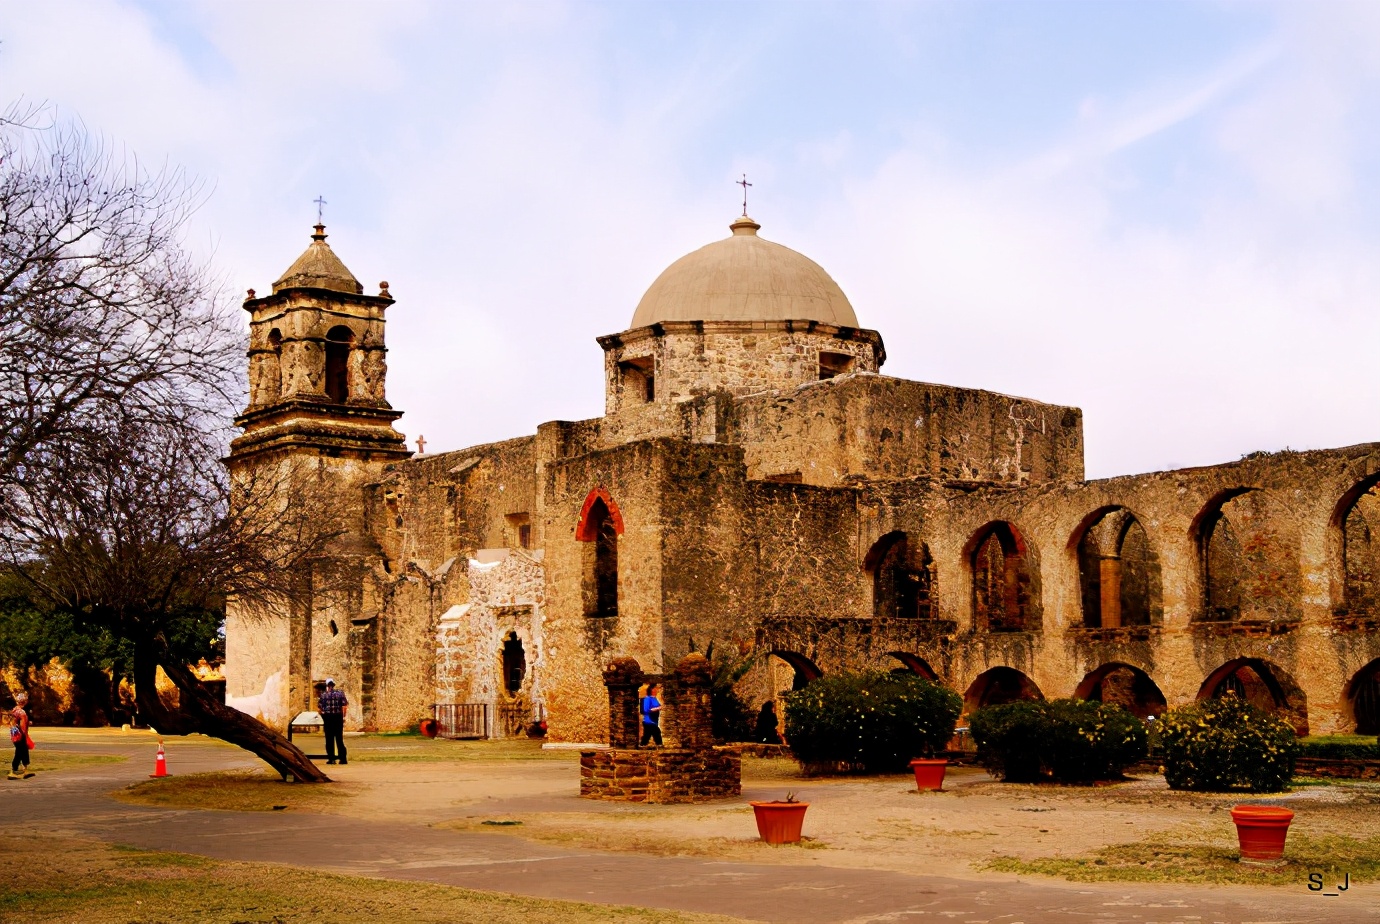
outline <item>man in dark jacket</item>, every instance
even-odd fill
[[[325,689],[318,698],[318,711],[322,718],[326,741],[327,763],[332,765],[338,763],[342,765],[347,764],[347,754],[343,738],[343,724],[348,705],[347,699],[344,693],[336,689],[333,679],[327,678]]]

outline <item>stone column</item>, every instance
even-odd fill
[[[645,678],[638,662],[631,658],[617,658],[603,672],[609,700],[609,745],[616,749],[629,749],[637,747],[640,734],[639,687]]]
[[[699,749],[713,747],[712,720],[712,669],[706,658],[700,653],[690,653],[674,667],[672,709],[670,733],[678,748]]]
[[[1101,627],[1109,629],[1121,627],[1121,562],[1119,558],[1100,558],[1099,565]]]

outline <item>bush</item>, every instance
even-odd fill
[[[818,678],[803,689],[785,695],[786,737],[795,756],[805,767],[882,772],[905,771],[911,758],[930,756],[943,749],[952,736],[962,705],[961,697],[950,689],[912,674],[875,671],[856,674],[838,674]]]
[[[1332,760],[1380,760],[1380,744],[1375,737],[1350,735],[1336,735],[1334,736],[1312,736],[1299,739],[1299,757]]]
[[[1118,705],[1075,699],[1047,701],[1026,701],[983,708],[972,716],[970,725],[981,763],[995,775],[1010,782],[1037,782],[1049,777],[1062,782],[1081,782],[1119,778],[1126,766],[1144,758],[1147,752],[1147,734],[1144,723]]]
[[[994,775],[1009,782],[1040,782],[1048,776],[1060,782],[1082,782],[1120,778],[1125,767],[1145,757],[1147,750],[1147,734],[1144,724],[1121,706],[1077,699],[1046,701],[1024,701],[980,709],[971,717],[970,726],[981,763]]]
[[[1275,792],[1284,789],[1292,776],[1299,745],[1291,725],[1233,695],[1167,711],[1163,717],[1161,733],[1166,780],[1170,788],[1178,790]]]

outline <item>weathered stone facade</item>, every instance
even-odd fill
[[[603,671],[617,658],[632,658],[658,675],[692,648],[752,646],[759,658],[739,689],[754,704],[825,672],[870,667],[925,672],[964,693],[969,708],[1019,697],[1079,695],[1123,702],[1144,716],[1231,688],[1315,732],[1374,730],[1380,705],[1380,443],[1319,452],[1260,454],[1220,466],[1084,481],[1081,411],[1019,397],[883,377],[881,336],[862,328],[826,273],[797,253],[762,242],[740,218],[733,237],[696,253],[641,303],[633,329],[604,338],[607,415],[594,420],[544,423],[532,437],[406,459],[381,392],[383,301],[336,289],[291,288],[245,304],[255,315],[254,394],[231,464],[242,472],[306,458],[330,488],[343,536],[320,566],[354,588],[302,613],[230,621],[228,668],[231,699],[274,719],[309,703],[311,684],[331,674],[364,709],[352,722],[378,728],[411,725],[438,700],[544,712],[555,740],[602,743],[611,732]],[[344,357],[321,329],[345,315],[341,298],[362,313],[352,344],[379,358]],[[271,308],[306,349],[277,353],[277,392],[265,361]],[[326,348],[335,350],[336,390],[300,400],[282,382],[326,382]]]

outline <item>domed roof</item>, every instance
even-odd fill
[[[363,294],[363,287],[325,241],[324,225],[318,223],[312,236],[312,242],[304,252],[273,286],[274,293],[289,288],[315,288],[357,294]]]
[[[842,327],[859,327],[854,310],[839,286],[819,265],[798,252],[756,236],[760,225],[745,215],[730,224],[733,235],[692,252],[670,265],[644,294],[634,314],[631,327],[635,328],[668,321],[755,321],[812,320]]]

